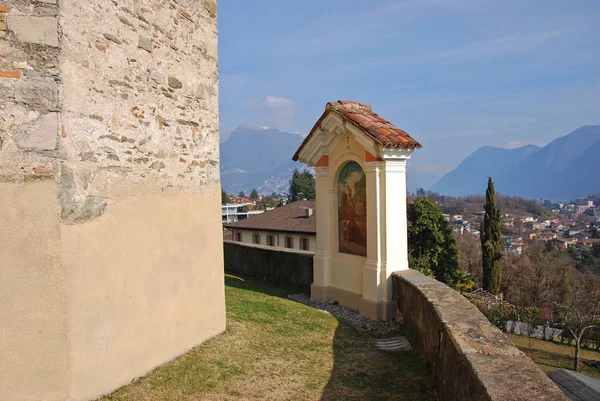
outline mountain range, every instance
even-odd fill
[[[247,194],[255,187],[260,194],[284,193],[288,190],[289,184],[294,168],[303,169],[305,165],[292,161],[292,157],[304,139],[302,135],[285,132],[269,127],[247,125],[237,128],[221,145],[221,178],[223,190],[234,195],[243,190]]]
[[[560,137],[541,148],[533,145],[529,145],[514,149],[508,149],[486,146],[480,148],[461,162],[457,168],[444,176],[430,189],[434,192],[454,196],[461,196],[485,193],[487,177],[491,176],[495,183],[496,191],[503,194],[528,198],[541,198],[553,200],[569,200],[595,193],[600,193],[600,125],[590,125],[581,127],[566,136]]]

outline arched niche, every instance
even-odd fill
[[[360,164],[354,161],[349,161],[343,164],[336,177],[335,183],[337,188],[337,217],[338,239],[338,252],[348,254],[367,257],[367,207],[366,176],[364,171]]]

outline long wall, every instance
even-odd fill
[[[124,0],[105,2],[86,0],[0,1],[0,223],[0,356],[0,400],[85,400],[113,390],[221,332],[225,329],[223,257],[221,244],[218,109],[217,25],[215,1]]]
[[[248,244],[232,241],[223,241],[225,270],[231,272],[259,278],[271,283],[285,287],[296,289],[307,294],[310,294],[310,287],[313,282],[313,263],[314,253],[305,251],[282,249],[258,245]]]
[[[421,355],[432,371],[439,400],[505,401],[531,401],[540,400],[567,401],[567,399],[554,383],[498,329],[492,325],[466,298],[447,286],[414,270],[406,270],[393,274],[393,290],[396,306],[401,316],[409,341]]]

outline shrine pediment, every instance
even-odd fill
[[[295,161],[299,160],[311,166],[315,166],[322,156],[328,155],[331,151],[345,135],[352,134],[357,141],[372,155],[377,159],[402,157],[403,153],[409,154],[416,148],[421,148],[420,144],[407,133],[373,112],[370,105],[351,101],[328,102],[325,111],[314,126],[293,157]]]

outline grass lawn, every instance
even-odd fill
[[[289,292],[264,283],[227,274],[226,279],[227,328],[225,332],[169,363],[156,369],[145,377],[104,397],[103,401],[132,400],[386,400],[435,400],[431,377],[423,362],[414,351],[389,353],[375,350],[369,345],[369,335],[350,326],[325,313],[287,299]]]
[[[573,369],[574,365],[574,361],[575,347],[564,344],[556,343],[533,338],[531,340],[531,351],[528,347],[528,338],[525,336],[521,336],[513,334],[507,334],[513,343],[530,358],[547,374],[562,368],[569,369]],[[600,380],[600,370],[586,365],[584,360],[593,360],[600,361],[600,352],[590,350],[582,348],[581,352],[580,369],[580,373]]]

